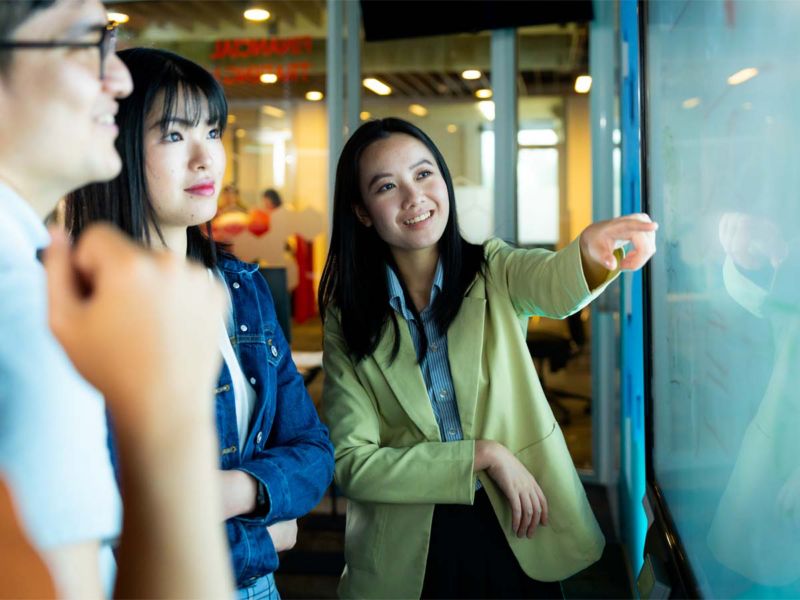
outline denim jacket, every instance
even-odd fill
[[[231,257],[221,257],[217,267],[232,299],[232,321],[229,325],[229,334],[243,372],[255,389],[257,396],[244,448],[240,449],[231,376],[224,363],[216,391],[216,417],[220,446],[221,469],[241,469],[256,478],[266,495],[266,503],[253,513],[232,518],[225,522],[237,585],[242,586],[278,568],[278,557],[266,527],[276,522],[300,517],[308,513],[319,501],[333,477],[333,448],[326,428],[320,420],[291,357],[289,345],[277,322],[274,304],[267,284],[254,265],[241,262]]]

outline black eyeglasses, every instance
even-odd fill
[[[106,58],[116,50],[117,38],[117,32],[118,22],[110,21],[107,25],[97,28],[101,36],[99,41],[95,42],[65,41],[53,41],[49,42],[41,41],[0,41],[0,49],[39,49],[60,48],[64,47],[69,48],[98,48],[100,53],[100,63],[99,72],[101,81],[105,75],[105,66]]]

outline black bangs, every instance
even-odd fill
[[[224,92],[217,80],[206,70],[175,54],[173,59],[163,63],[160,73],[150,80],[148,94],[146,94],[145,108],[148,115],[151,111],[159,93],[163,93],[163,103],[159,125],[164,134],[172,122],[186,122],[193,127],[199,126],[207,108],[208,113],[207,125],[216,126],[224,133],[227,122],[228,107]]]

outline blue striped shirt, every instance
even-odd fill
[[[449,363],[446,333],[440,334],[432,317],[431,308],[436,297],[441,291],[443,283],[443,269],[440,261],[436,270],[428,306],[419,314],[428,340],[428,350],[420,366],[428,394],[443,442],[464,440]],[[421,337],[412,312],[407,306],[400,282],[393,269],[387,266],[387,279],[391,307],[407,321],[413,342],[418,355],[420,351]]]

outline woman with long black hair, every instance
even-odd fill
[[[343,597],[517,598],[562,596],[558,582],[600,558],[603,539],[533,367],[525,341],[527,317],[534,314],[562,318],[579,310],[600,294],[620,269],[640,269],[653,254],[655,224],[643,213],[589,225],[576,240],[559,252],[513,249],[495,238],[480,246],[466,242],[458,230],[451,177],[443,157],[430,138],[416,126],[398,119],[390,118],[364,123],[345,144],[337,168],[331,246],[321,283],[319,303],[324,319],[324,411],[336,452],[336,481],[349,500],[345,546],[346,565],[339,590]],[[634,248],[623,258],[618,246],[629,241]]]
[[[225,153],[221,139],[227,120],[227,103],[220,85],[205,69],[171,52],[138,47],[118,53],[133,77],[134,92],[120,104],[117,122],[120,131],[116,146],[124,164],[120,176],[108,183],[91,185],[69,195],[67,224],[76,239],[91,222],[110,221],[147,247],[163,248],[206,266],[210,277],[220,277],[229,294],[231,310],[226,321],[219,324],[219,347],[225,362],[217,386],[216,410],[225,521],[240,595],[246,598],[279,598],[272,574],[278,566],[277,552],[294,545],[297,519],[315,507],[332,479],[332,446],[291,357],[289,346],[278,324],[272,297],[256,266],[243,263],[218,248],[210,237],[209,222],[215,213],[225,165]],[[172,442],[177,445],[188,432],[175,432]]]

